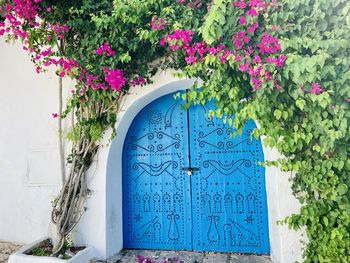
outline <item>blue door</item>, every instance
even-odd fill
[[[232,137],[233,129],[223,123],[221,119],[209,118],[205,116],[213,105],[199,106],[192,106],[187,111],[180,108],[181,101],[175,100],[172,93],[156,100],[144,108],[135,118],[130,127],[124,144],[123,157],[123,198],[124,248],[236,252],[247,253],[269,253],[269,245],[265,180],[265,169],[257,163],[264,160],[261,142],[250,138],[251,131],[255,128],[254,122],[248,122],[241,136]]]

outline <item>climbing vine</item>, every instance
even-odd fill
[[[71,116],[72,124],[66,135],[73,145],[67,161],[70,171],[63,187],[54,203],[52,218],[58,229],[59,237],[53,254],[59,255],[67,235],[74,229],[84,211],[89,191],[86,184],[86,173],[92,162],[104,132],[115,125],[118,109],[131,86],[149,84],[158,69],[171,68],[179,69],[178,77],[192,77],[201,79],[201,89],[194,88],[187,93],[188,106],[213,100],[217,108],[211,114],[221,118],[240,132],[245,122],[251,118],[259,122],[259,128],[254,131],[254,136],[265,135],[265,145],[278,149],[284,157],[264,165],[278,165],[282,170],[293,172],[292,189],[302,206],[299,214],[291,215],[283,221],[295,229],[306,227],[308,241],[304,247],[304,262],[350,262],[350,204],[348,188],[350,183],[348,176],[350,168],[349,143],[350,63],[349,59],[350,47],[350,3],[345,0],[312,0],[308,1],[296,0],[260,0],[240,1],[218,0],[211,1],[187,0],[170,1],[165,0],[65,1],[39,0],[0,0],[0,33],[10,41],[19,39],[35,64],[35,70],[39,73],[54,65],[59,77],[70,77],[76,81],[76,85],[62,114],[52,114],[56,119]]]
[[[260,127],[254,131],[255,136],[266,135],[265,144],[279,150],[285,158],[265,164],[279,166],[282,170],[292,172],[292,189],[301,204],[300,213],[288,217],[283,221],[295,229],[306,228],[308,241],[304,248],[304,262],[350,262],[350,217],[349,182],[350,161],[349,157],[350,77],[350,37],[348,33],[350,28],[350,3],[346,1],[326,1],[322,0],[306,1],[287,0],[278,2],[252,1],[236,1],[231,6],[231,1],[214,0],[205,22],[197,34],[200,40],[194,40],[196,35],[189,41],[183,41],[181,50],[183,57],[188,63],[180,75],[188,77],[198,77],[203,80],[202,89],[190,91],[188,98],[191,103],[205,103],[213,97],[216,101],[217,110],[212,113],[238,128],[238,132],[249,118],[259,121]],[[188,51],[204,41],[194,59]],[[212,48],[219,45],[223,48],[213,55]],[[235,113],[235,119],[229,118]]]

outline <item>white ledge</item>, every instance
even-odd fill
[[[80,251],[73,257],[68,260],[66,260],[54,257],[38,256],[29,255],[25,254],[27,253],[44,241],[48,239],[49,238],[45,237],[30,244],[21,248],[21,249],[14,253],[15,254],[10,255],[8,263],[76,263],[89,262],[94,256],[94,249],[91,247],[87,247],[84,249]]]

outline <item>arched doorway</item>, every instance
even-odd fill
[[[180,108],[181,101],[174,100],[173,93],[155,100],[139,112],[132,122],[125,140],[123,154],[123,213],[124,247],[129,248],[158,249],[177,249],[204,251],[220,251],[250,253],[269,253],[268,223],[265,184],[265,169],[257,164],[264,159],[260,140],[250,140],[250,134],[255,125],[252,121],[247,124],[242,135],[231,139],[232,128],[222,123],[222,120],[208,118],[206,114],[211,106],[192,106],[188,111]]]

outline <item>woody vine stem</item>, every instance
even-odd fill
[[[65,243],[67,235],[71,232],[79,221],[85,210],[85,203],[89,193],[86,180],[87,172],[99,147],[99,143],[93,140],[93,138],[84,135],[83,127],[83,123],[91,121],[95,119],[103,119],[111,111],[118,112],[120,108],[123,97],[122,93],[114,104],[106,106],[101,102],[92,103],[80,108],[75,108],[71,111],[73,115],[72,120],[72,129],[77,132],[75,135],[78,139],[73,141],[71,152],[68,158],[68,162],[70,165],[70,171],[68,175],[67,181],[64,182],[62,189],[54,203],[51,217],[53,222],[57,227],[58,239],[53,249],[52,256],[57,256],[61,251]]]

